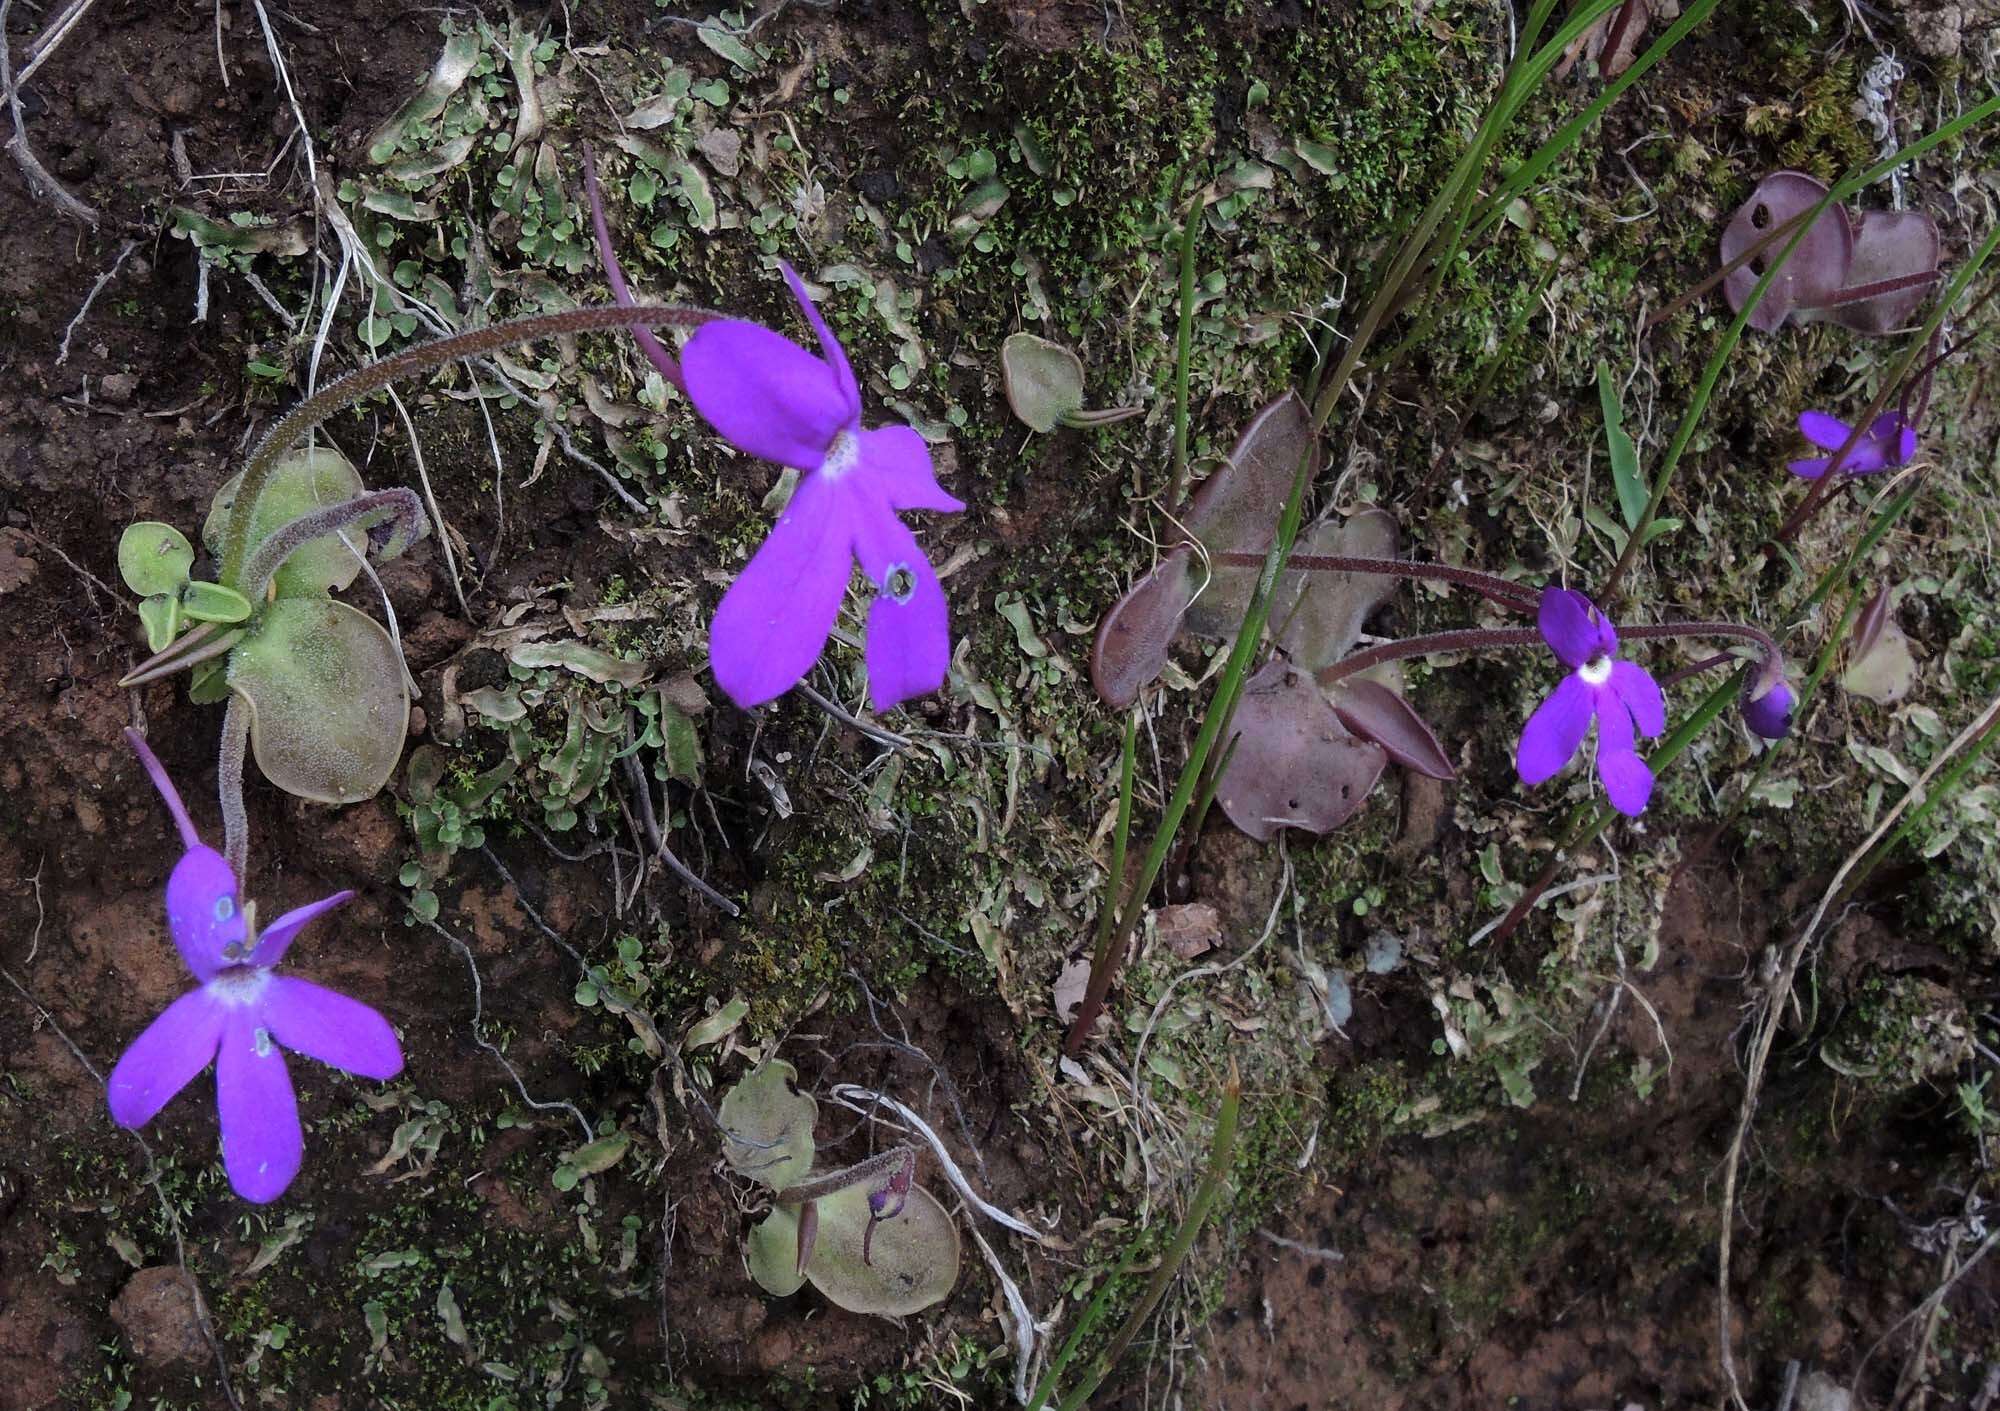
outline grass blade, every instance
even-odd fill
[[[1627,530],[1636,529],[1646,504],[1647,492],[1641,476],[1634,443],[1622,424],[1622,407],[1616,383],[1607,365],[1600,360],[1596,367],[1597,382],[1605,425],[1607,448],[1615,490]]]

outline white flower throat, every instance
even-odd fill
[[[252,1006],[260,1000],[270,983],[272,972],[268,967],[232,965],[218,972],[204,987],[210,996],[231,1007],[238,1008]]]
[[[819,469],[820,474],[830,480],[837,480],[856,467],[860,459],[858,439],[851,431],[844,428],[835,432]]]
[[[1592,657],[1583,665],[1577,669],[1577,673],[1585,683],[1594,687],[1603,685],[1610,679],[1614,662],[1612,657],[1606,654],[1599,654]]]

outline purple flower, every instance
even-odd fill
[[[1630,816],[1641,814],[1650,796],[1654,777],[1635,749],[1635,732],[1650,738],[1664,731],[1665,713],[1661,688],[1643,668],[1615,657],[1619,642],[1614,628],[1583,594],[1569,590],[1549,589],[1541,596],[1538,626],[1545,641],[1571,671],[1526,722],[1517,747],[1517,773],[1525,785],[1536,785],[1553,776],[1571,760],[1595,718],[1598,726],[1597,770],[1613,807]]]
[[[1863,475],[1903,466],[1915,456],[1918,446],[1918,434],[1897,411],[1880,414],[1842,462],[1840,469],[1852,475]],[[1836,454],[1852,434],[1853,428],[1829,414],[1809,410],[1799,415],[1799,430],[1812,445]],[[1815,481],[1826,473],[1833,456],[1788,461],[1789,471],[1802,478]]]
[[[824,649],[857,559],[878,590],[870,612],[865,655],[873,703],[879,711],[936,689],[945,680],[950,655],[947,606],[934,570],[897,512],[916,508],[960,512],[966,506],[939,488],[922,438],[906,425],[863,430],[859,388],[845,356],[790,265],[780,267],[818,337],[823,360],[773,331],[741,320],[714,319],[702,324],[677,360],[648,329],[633,330],[642,351],[668,381],[682,390],[723,438],[742,451],[806,472],[770,535],[725,596],[711,627],[711,666],[722,688],[746,710],[775,698],[800,681]],[[615,303],[635,303],[612,249],[593,162],[585,149],[586,184],[596,243]]]
[[[742,451],[803,471],[795,492],[766,540],[724,596],[710,629],[711,664],[718,684],[746,709],[778,697],[804,677],[824,648],[857,561],[878,590],[869,613],[865,656],[873,704],[878,711],[938,688],[946,677],[950,652],[947,603],[932,566],[898,512],[920,508],[957,513],[966,506],[939,488],[925,442],[907,425],[862,429],[860,389],[841,348],[788,264],[780,268],[817,336],[822,357],[753,322],[719,319],[702,324],[684,346],[680,363],[690,400],[723,438]]]
[[[265,1203],[282,1194],[300,1168],[304,1141],[283,1047],[363,1077],[386,1080],[400,1071],[404,1060],[394,1031],[374,1008],[304,980],[271,971],[306,923],[352,898],[345,890],[287,913],[254,936],[238,897],[238,882],[222,855],[202,843],[166,772],[135,730],[125,734],[163,797],[187,848],[167,882],[166,903],[171,937],[200,986],[176,999],[126,1050],[108,1079],[108,1100],[113,1119],[126,1128],[140,1128],[214,1060],[223,1157],[232,1188],[247,1201]]]

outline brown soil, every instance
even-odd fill
[[[1256,1236],[1232,1279],[1199,1382],[1203,1404],[1255,1411],[1374,1407],[1672,1408],[1716,1405],[1728,1396],[1716,1351],[1720,1166],[1737,1118],[1746,972],[1767,939],[1758,907],[1746,906],[1734,871],[1714,864],[1683,875],[1669,895],[1660,969],[1636,981],[1672,1038],[1673,1068],[1645,1102],[1605,1071],[1586,1072],[1579,1102],[1568,1099],[1575,1069],[1553,1073],[1536,1108],[1436,1138],[1392,1140]],[[1889,1398],[1908,1347],[1876,1340],[1937,1282],[1938,1262],[1912,1247],[1909,1214],[1951,1198],[1936,1185],[1934,1099],[1913,1094],[1914,1109],[1864,1119],[1796,1059],[1779,1067],[1767,1091],[1732,1263],[1732,1328],[1737,1374],[1754,1407],[1783,1382],[1786,1364],[1855,1370],[1874,1347],[1862,1393]],[[1959,1286],[1964,1337],[1990,1351],[2000,1337],[2000,1271],[1980,1266]],[[1614,1053],[1661,1055],[1653,1019],[1628,1000],[1594,1062]],[[1896,965],[1897,939],[1867,925],[1850,929],[1833,948]],[[1364,1065],[1393,1044],[1358,1000],[1353,1049],[1338,1060]],[[1946,1384],[1971,1397],[1985,1373],[1972,1369]]]

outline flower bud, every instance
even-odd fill
[[[1754,676],[1741,704],[1743,718],[1752,732],[1767,740],[1779,740],[1789,735],[1796,698],[1783,676],[1782,665],[1777,665]]]

